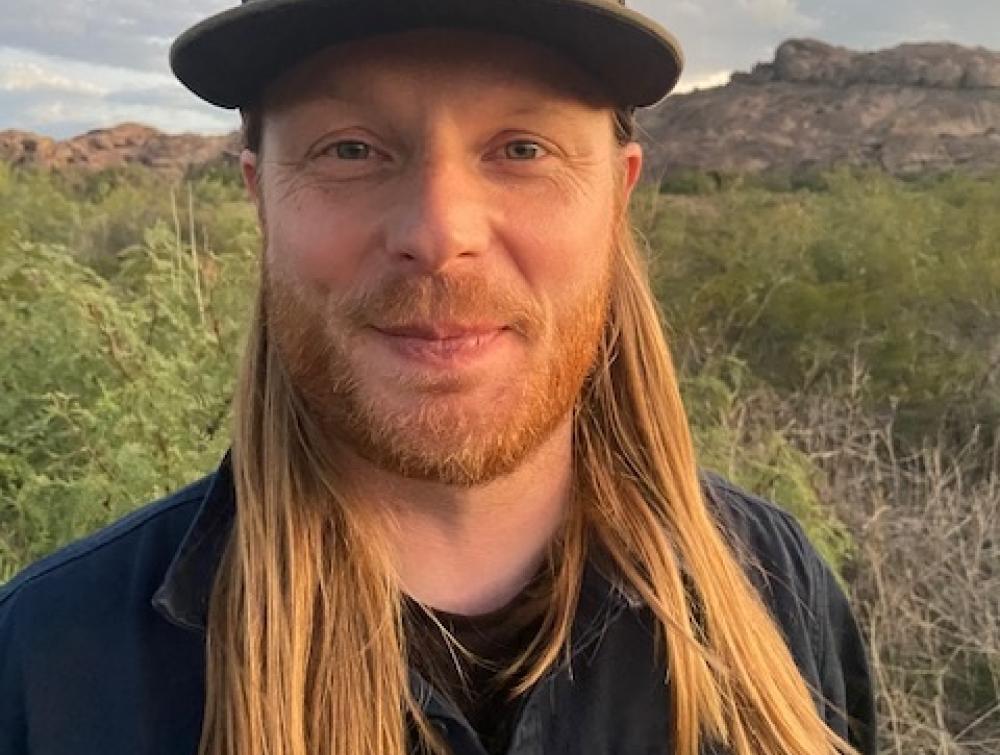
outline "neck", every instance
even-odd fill
[[[352,490],[371,501],[377,501],[385,509],[389,543],[396,558],[403,589],[412,598],[430,607],[455,614],[476,615],[498,609],[514,598],[539,570],[549,545],[561,525],[571,495],[572,479],[572,424],[569,418],[512,473],[480,486],[465,488],[422,480],[407,479],[378,468],[363,459],[352,459]]]

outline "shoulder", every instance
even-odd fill
[[[67,545],[48,556],[28,566],[0,589],[0,632],[13,613],[15,604],[39,601],[58,611],[59,599],[127,583],[134,587],[162,575],[203,500],[211,480],[209,476],[134,511],[95,533]]]
[[[831,589],[837,589],[832,572],[811,542],[797,519],[774,503],[743,490],[718,475],[706,472],[701,478],[707,502],[746,573],[788,641],[793,654],[802,665],[812,666],[824,645]]]
[[[837,577],[812,545],[802,527],[793,516],[772,503],[743,491],[717,475],[704,474],[703,485],[708,503],[715,511],[721,526],[743,562],[748,574],[784,636],[800,671],[813,692],[817,706],[832,729],[849,740],[859,752],[868,754],[877,752],[875,696],[865,641],[846,594]]]
[[[750,568],[778,572],[801,583],[803,589],[809,589],[825,564],[796,518],[775,503],[741,489],[722,477],[710,472],[702,474],[702,485],[709,505],[731,543]]]
[[[96,710],[109,701],[107,679],[114,679],[119,687],[135,685],[135,674],[156,656],[140,638],[159,636],[160,626],[150,600],[206,495],[210,478],[205,478],[127,515],[98,532],[70,544],[24,569],[0,590],[0,752],[28,752],[28,731],[62,723],[91,706]],[[73,723],[87,728],[87,719],[81,718]]]

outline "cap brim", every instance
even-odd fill
[[[567,55],[606,86],[620,105],[642,107],[657,103],[675,87],[684,64],[680,46],[671,34],[647,17],[606,0],[433,0],[255,0],[211,16],[177,37],[170,51],[171,66],[178,79],[200,98],[223,108],[235,108],[254,104],[267,82],[311,54],[333,44],[385,33],[432,27],[477,29],[532,39]]]

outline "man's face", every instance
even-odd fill
[[[608,108],[596,105],[584,75],[554,53],[517,39],[467,32],[420,31],[337,46],[307,61],[269,87],[261,154],[243,153],[244,174],[260,206],[266,239],[265,290],[269,334],[306,406],[330,437],[383,468],[402,475],[460,485],[477,485],[513,470],[559,427],[568,428],[571,410],[591,366],[606,316],[616,226],[642,161],[638,146],[616,144]]]

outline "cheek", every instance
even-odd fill
[[[269,264],[279,266],[306,285],[333,290],[348,288],[358,277],[364,260],[369,224],[360,221],[357,213],[330,203],[322,204],[312,199],[293,204],[280,204],[268,213],[268,242],[267,251]]]
[[[511,262],[517,267],[518,273],[542,300],[547,299],[555,303],[580,296],[581,290],[589,290],[603,280],[610,259],[613,215],[611,201],[594,199],[593,201],[539,203],[505,208],[506,218],[518,218],[517,222],[506,222],[503,244],[509,251]]]

